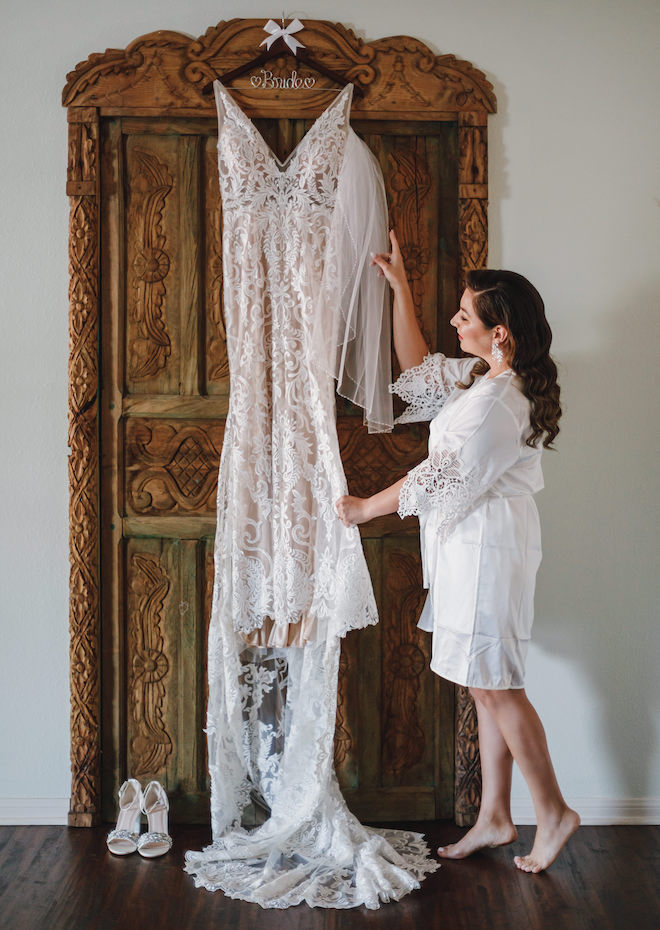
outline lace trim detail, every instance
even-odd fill
[[[446,356],[440,353],[426,355],[421,364],[405,370],[389,388],[391,393],[395,393],[410,406],[394,420],[395,424],[428,421],[435,417],[455,388],[455,379],[450,378],[445,366]]]
[[[273,862],[259,855],[249,858],[250,835],[245,836],[245,859],[235,858],[229,861],[222,841],[217,841],[199,853],[186,852],[184,870],[194,877],[195,886],[211,891],[222,890],[226,896],[256,903],[265,908],[283,909],[305,902],[311,907],[343,909],[364,905],[367,909],[378,909],[382,903],[399,900],[411,891],[419,888],[424,876],[440,868],[440,864],[429,857],[429,849],[421,833],[362,827],[350,814],[348,823],[315,822],[295,837],[296,844],[287,843]],[[334,837],[333,847],[321,855],[318,849],[321,836]]]
[[[437,534],[441,542],[446,541],[456,526],[464,517],[480,493],[481,475],[477,468],[467,471],[457,452],[453,450],[433,450],[428,458],[410,471],[400,491],[398,513],[400,517],[419,515],[436,507],[442,512],[437,527]]]

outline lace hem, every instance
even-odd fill
[[[220,890],[229,897],[257,903],[264,908],[284,909],[305,902],[311,907],[345,909],[363,905],[369,909],[378,909],[382,903],[400,900],[404,895],[418,888],[424,877],[440,868],[440,864],[429,857],[429,849],[421,833],[361,827],[356,821],[354,825],[347,825],[350,832],[357,829],[363,834],[355,845],[355,837],[346,837],[353,847],[349,858],[334,850],[307,859],[305,850],[282,849],[280,857],[249,857],[250,835],[244,835],[246,858],[237,859],[235,845],[229,852],[222,838],[200,852],[186,852],[184,870],[193,876],[195,885],[210,891]]]
[[[432,509],[438,509],[440,513],[436,531],[441,543],[446,540],[479,495],[480,485],[480,476],[476,467],[468,472],[455,450],[434,450],[429,457],[409,472],[400,490],[398,512],[399,516],[419,515]]]
[[[410,406],[394,420],[395,424],[428,421],[434,418],[455,388],[455,383],[449,383],[448,373],[445,368],[446,357],[441,353],[427,354],[421,364],[405,370],[389,388],[391,393],[395,393]]]

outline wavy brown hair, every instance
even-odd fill
[[[526,440],[527,445],[536,447],[541,439],[545,447],[551,447],[559,431],[558,422],[562,413],[556,366],[549,353],[552,335],[545,313],[544,302],[535,287],[523,276],[512,271],[483,269],[470,271],[465,284],[474,293],[473,305],[479,318],[489,330],[499,324],[505,326],[510,335],[506,346],[511,367],[521,380],[523,392],[530,402],[530,433]],[[489,369],[488,363],[480,358],[473,369],[468,383],[457,382],[459,388],[467,389],[472,385],[477,375],[485,374]]]

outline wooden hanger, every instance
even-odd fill
[[[349,83],[345,76],[327,68],[307,52],[299,49],[297,53],[292,52],[281,37],[275,41],[270,49],[257,56],[253,59],[222,75],[218,75],[218,79],[225,85],[229,82],[274,58],[284,56],[293,58],[297,61],[304,63],[322,75],[344,86]],[[209,82],[202,90],[202,94],[210,96],[213,92],[213,82]],[[353,95],[362,98],[364,94],[361,88],[354,84]]]

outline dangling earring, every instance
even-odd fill
[[[498,364],[503,361],[504,355],[499,343],[493,340],[491,348],[491,355],[494,362]]]

